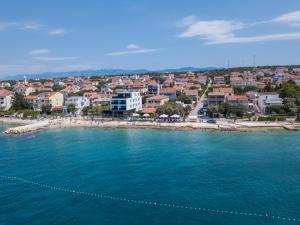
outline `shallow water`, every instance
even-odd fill
[[[81,192],[88,192],[130,199],[174,204],[184,206],[253,213],[265,215],[263,217],[203,211],[144,204],[101,198],[52,189],[14,180],[0,178],[0,224],[73,224],[103,224],[107,225],[124,224],[128,225],[141,224],[198,224],[224,224],[228,225],[255,224],[298,224],[290,221],[272,219],[271,215],[286,217],[300,218],[300,133],[295,132],[247,133],[239,133],[127,129],[58,129],[36,133],[33,139],[22,136],[12,137],[0,135],[0,176],[15,176],[53,186],[67,188]],[[0,130],[6,129],[1,125]]]

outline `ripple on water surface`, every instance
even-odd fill
[[[25,136],[11,137],[0,135],[0,176],[15,176],[55,187],[67,188],[81,192],[100,194],[129,199],[168,203],[186,206],[263,214],[262,218],[250,216],[188,210],[177,208],[146,205],[93,197],[55,190],[12,180],[0,179],[0,224],[129,224],[226,224],[230,225],[251,224],[291,224],[291,221],[275,220],[265,216],[273,214],[281,217],[300,218],[299,208],[300,204],[300,133],[286,132],[258,133],[226,133],[218,132],[120,129],[60,129],[36,133],[34,138],[29,139]]]

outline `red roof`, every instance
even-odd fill
[[[24,97],[24,99],[29,100],[37,100],[38,98],[39,97],[35,95],[33,96],[28,96]]]
[[[13,94],[13,92],[5,89],[1,89],[3,90],[0,90],[0,96],[8,96]]]
[[[173,88],[175,87],[171,88],[163,88],[159,91],[162,93],[176,93],[177,92],[177,88]]]
[[[143,108],[142,111],[143,113],[154,114],[155,113],[157,109],[155,108]]]
[[[170,97],[157,95],[155,96],[153,96],[146,99],[148,100],[160,100],[167,99]]]

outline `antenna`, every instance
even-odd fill
[[[253,55],[253,67],[256,68],[256,55]]]
[[[229,71],[230,65],[230,60],[228,58],[227,63],[227,67]]]

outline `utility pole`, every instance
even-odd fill
[[[253,55],[253,67],[256,68],[256,55]]]

